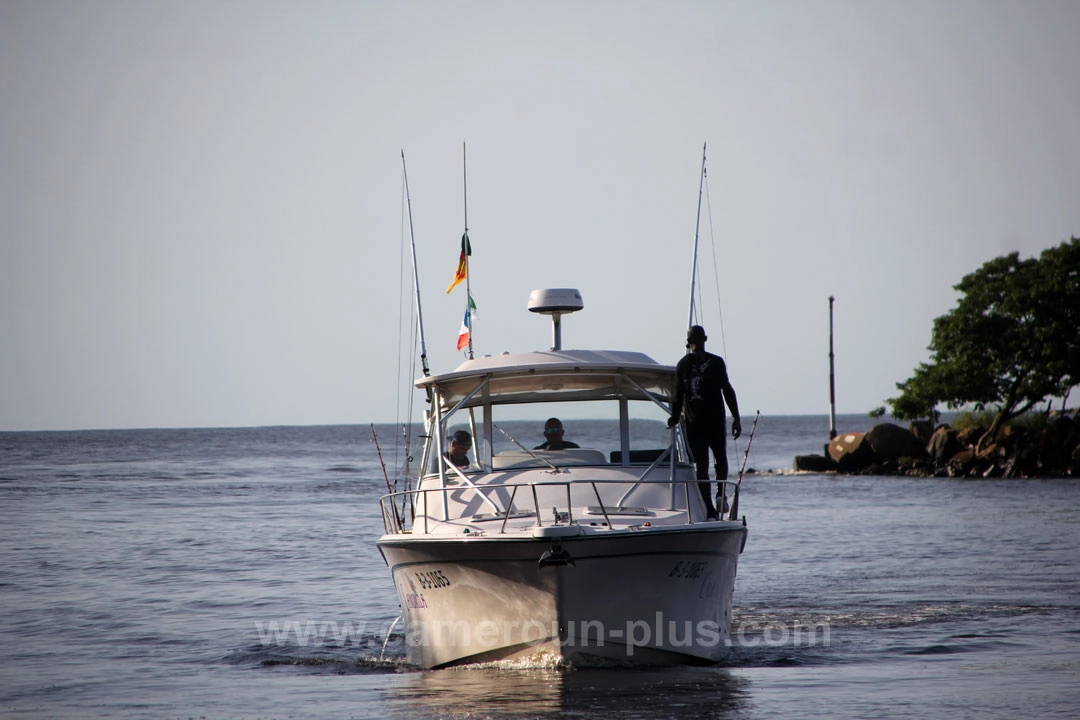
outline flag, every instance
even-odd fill
[[[466,232],[462,237],[461,250],[457,267],[453,281],[447,288],[446,293],[448,294],[460,283],[467,278],[467,257],[471,255],[471,246]]]
[[[460,351],[469,344],[470,334],[470,308],[467,307],[465,311],[461,328],[457,342],[457,350]]]

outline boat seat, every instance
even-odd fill
[[[497,454],[493,457],[492,468],[496,470],[535,467],[547,467],[545,460],[556,466],[587,465],[603,465],[608,463],[604,455],[600,450],[592,449],[568,449],[559,451],[545,450],[536,450],[531,453],[523,451],[504,451]]]
[[[651,463],[663,455],[667,448],[661,448],[657,449],[651,449],[629,450],[629,462],[632,464]],[[622,457],[622,453],[618,449],[610,452],[610,463],[617,464],[621,463]]]

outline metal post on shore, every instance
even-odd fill
[[[836,422],[835,399],[835,375],[833,341],[833,308],[835,297],[830,295],[829,298],[829,357],[830,409],[830,441],[837,437]]]

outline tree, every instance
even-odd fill
[[[1061,376],[1065,385],[1063,394],[1067,394],[1069,389],[1080,384],[1080,238],[1074,238],[1069,242],[1046,250],[1039,256],[1041,292],[1035,295],[1035,312],[1040,330],[1039,340],[1042,344],[1055,373]]]
[[[931,344],[932,362],[920,364],[911,378],[896,385],[902,394],[888,400],[894,417],[910,420],[934,414],[941,403],[952,409],[970,405],[981,411],[994,404],[996,412],[990,428],[977,444],[981,448],[1009,420],[1024,413],[1048,397],[1061,397],[1080,380],[1080,237],[1044,251],[1039,257],[1021,260],[1017,252],[993,259],[965,277],[954,288],[962,295],[955,309],[934,320]]]

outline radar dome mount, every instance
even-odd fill
[[[561,351],[561,315],[578,311],[585,307],[579,290],[571,288],[558,288],[554,289],[539,289],[531,291],[528,302],[528,308],[530,312],[552,315],[553,341],[552,351]]]

